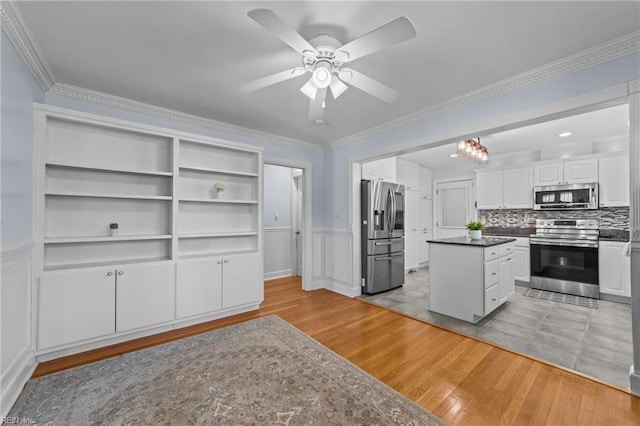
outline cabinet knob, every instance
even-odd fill
[[[492,298],[492,301],[496,301],[496,299],[494,298]]]
[[[217,261],[217,264],[222,264],[222,260],[218,260],[220,261]]]
[[[496,252],[491,252],[492,255],[496,255]]]
[[[512,261],[512,258],[507,258],[507,261]]]
[[[493,271],[491,275],[494,276],[497,274],[494,272]]]
[[[118,275],[120,276],[123,275],[123,271],[118,271]]]
[[[229,262],[229,260],[224,260],[223,263],[225,263],[225,264]]]
[[[113,274],[113,272],[109,271],[109,273],[108,271],[106,275],[108,276],[112,276]]]

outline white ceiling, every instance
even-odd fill
[[[541,154],[546,150],[558,154],[558,147],[565,146],[565,152],[578,152],[583,153],[594,149],[605,152],[618,149],[628,143],[629,133],[629,109],[627,104],[617,106],[518,128],[482,137],[480,141],[489,151],[489,166],[503,158],[508,162],[518,162],[518,153],[524,162],[534,159],[542,159]],[[437,170],[450,168],[459,170],[465,168],[469,170],[477,169],[480,165],[461,156],[453,158],[449,155],[456,153],[456,143],[406,154],[401,157]],[[571,136],[559,137],[560,133],[570,132]],[[611,150],[607,148],[607,144],[612,144]]]
[[[156,2],[28,1],[14,4],[58,82],[119,96],[219,121],[317,144],[326,144],[405,116],[496,82],[598,45],[640,29],[640,2],[591,1],[587,2],[489,2],[377,1],[373,2],[313,1],[240,1]],[[247,94],[239,94],[236,86],[260,77],[300,65],[298,54],[247,16],[247,12],[256,8],[269,8],[308,39],[324,32],[346,43],[400,16],[406,16],[415,24],[417,38],[350,62],[351,67],[399,91],[400,99],[390,106],[352,87],[336,100],[328,99],[325,114],[328,125],[316,126],[307,120],[308,100],[299,90],[308,77],[300,77]]]

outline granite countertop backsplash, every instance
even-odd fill
[[[483,235],[492,236],[498,236],[521,237],[528,237],[536,232],[536,227],[485,227],[482,231]]]
[[[536,233],[536,227],[525,227],[521,228],[515,227],[487,227],[482,230],[483,235],[490,236],[528,237]],[[630,239],[629,231],[625,230],[601,228],[600,231],[600,240],[605,241],[628,242]]]
[[[628,230],[610,229],[606,229],[600,228],[600,241],[607,241],[628,242],[630,239],[630,234]]]

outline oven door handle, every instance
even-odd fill
[[[596,248],[598,247],[598,242],[585,241],[581,241],[561,239],[548,239],[530,238],[530,244],[560,246],[573,247]]]

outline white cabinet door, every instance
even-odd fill
[[[432,231],[419,231],[418,252],[419,260],[419,265],[425,265],[429,260],[429,245],[426,241],[433,238]]]
[[[601,242],[599,245],[599,280],[600,292],[602,293],[625,297],[630,297],[630,258],[625,255],[627,243],[621,242]]]
[[[204,260],[185,261],[177,264],[176,295],[176,318],[182,318],[205,314],[222,309],[222,258],[209,258]]]
[[[396,163],[397,161],[396,157],[392,157],[378,160],[379,164],[379,176],[384,180],[388,182],[397,182],[397,167]]]
[[[503,177],[503,206],[506,208],[533,208],[533,197],[532,193],[533,183],[533,167],[525,167],[527,168],[508,169],[504,170]]]
[[[514,259],[513,254],[502,257],[498,261],[498,284],[499,304],[506,302],[509,297],[513,294],[515,289],[514,278]]]
[[[618,156],[603,157],[599,159],[599,166],[598,170],[599,178],[599,207],[629,206],[629,155],[620,155]]]
[[[514,251],[513,258],[514,278],[519,281],[530,282],[530,249],[527,247],[515,246]]]
[[[433,199],[432,178],[432,169],[423,166],[419,166],[419,191],[421,195],[426,197],[429,199]]]
[[[43,349],[108,335],[115,333],[115,269],[109,268],[86,270],[69,270],[62,272],[45,273],[41,278],[39,296],[38,339],[38,349]]]
[[[417,268],[419,266],[420,246],[420,232],[416,229],[414,230],[410,230],[405,232],[405,270],[409,270]]]
[[[570,184],[571,183],[589,183],[598,181],[598,162],[597,158],[580,160],[565,161],[563,167],[564,179],[564,183]]]
[[[419,201],[419,206],[418,210],[419,214],[418,221],[418,229],[422,231],[429,230],[433,229],[433,200],[427,198],[421,195]]]
[[[552,163],[536,164],[534,167],[534,185],[537,186],[556,185],[564,183],[563,168],[563,162],[550,162]]]
[[[402,159],[397,158],[396,163],[396,182],[405,185],[405,190],[410,190],[419,191],[419,165],[415,163]]]
[[[255,304],[260,303],[263,299],[264,290],[262,278],[263,274],[261,262],[261,256],[258,254],[244,254],[246,255],[225,256],[223,260],[222,287],[222,302],[223,308],[227,308],[249,304]]]
[[[413,269],[418,267],[419,259],[419,221],[420,211],[419,195],[417,191],[410,190],[405,192],[405,270]]]
[[[362,179],[377,180],[379,179],[379,166],[378,161],[374,161],[370,162],[362,163]]]
[[[174,311],[175,301],[175,269],[174,264],[159,264],[155,265],[128,265],[117,267],[116,286],[116,330],[119,332],[164,323],[175,319]]]
[[[492,170],[490,171],[481,171],[477,172],[476,181],[477,179],[477,209],[495,209],[503,207],[503,170]]]

